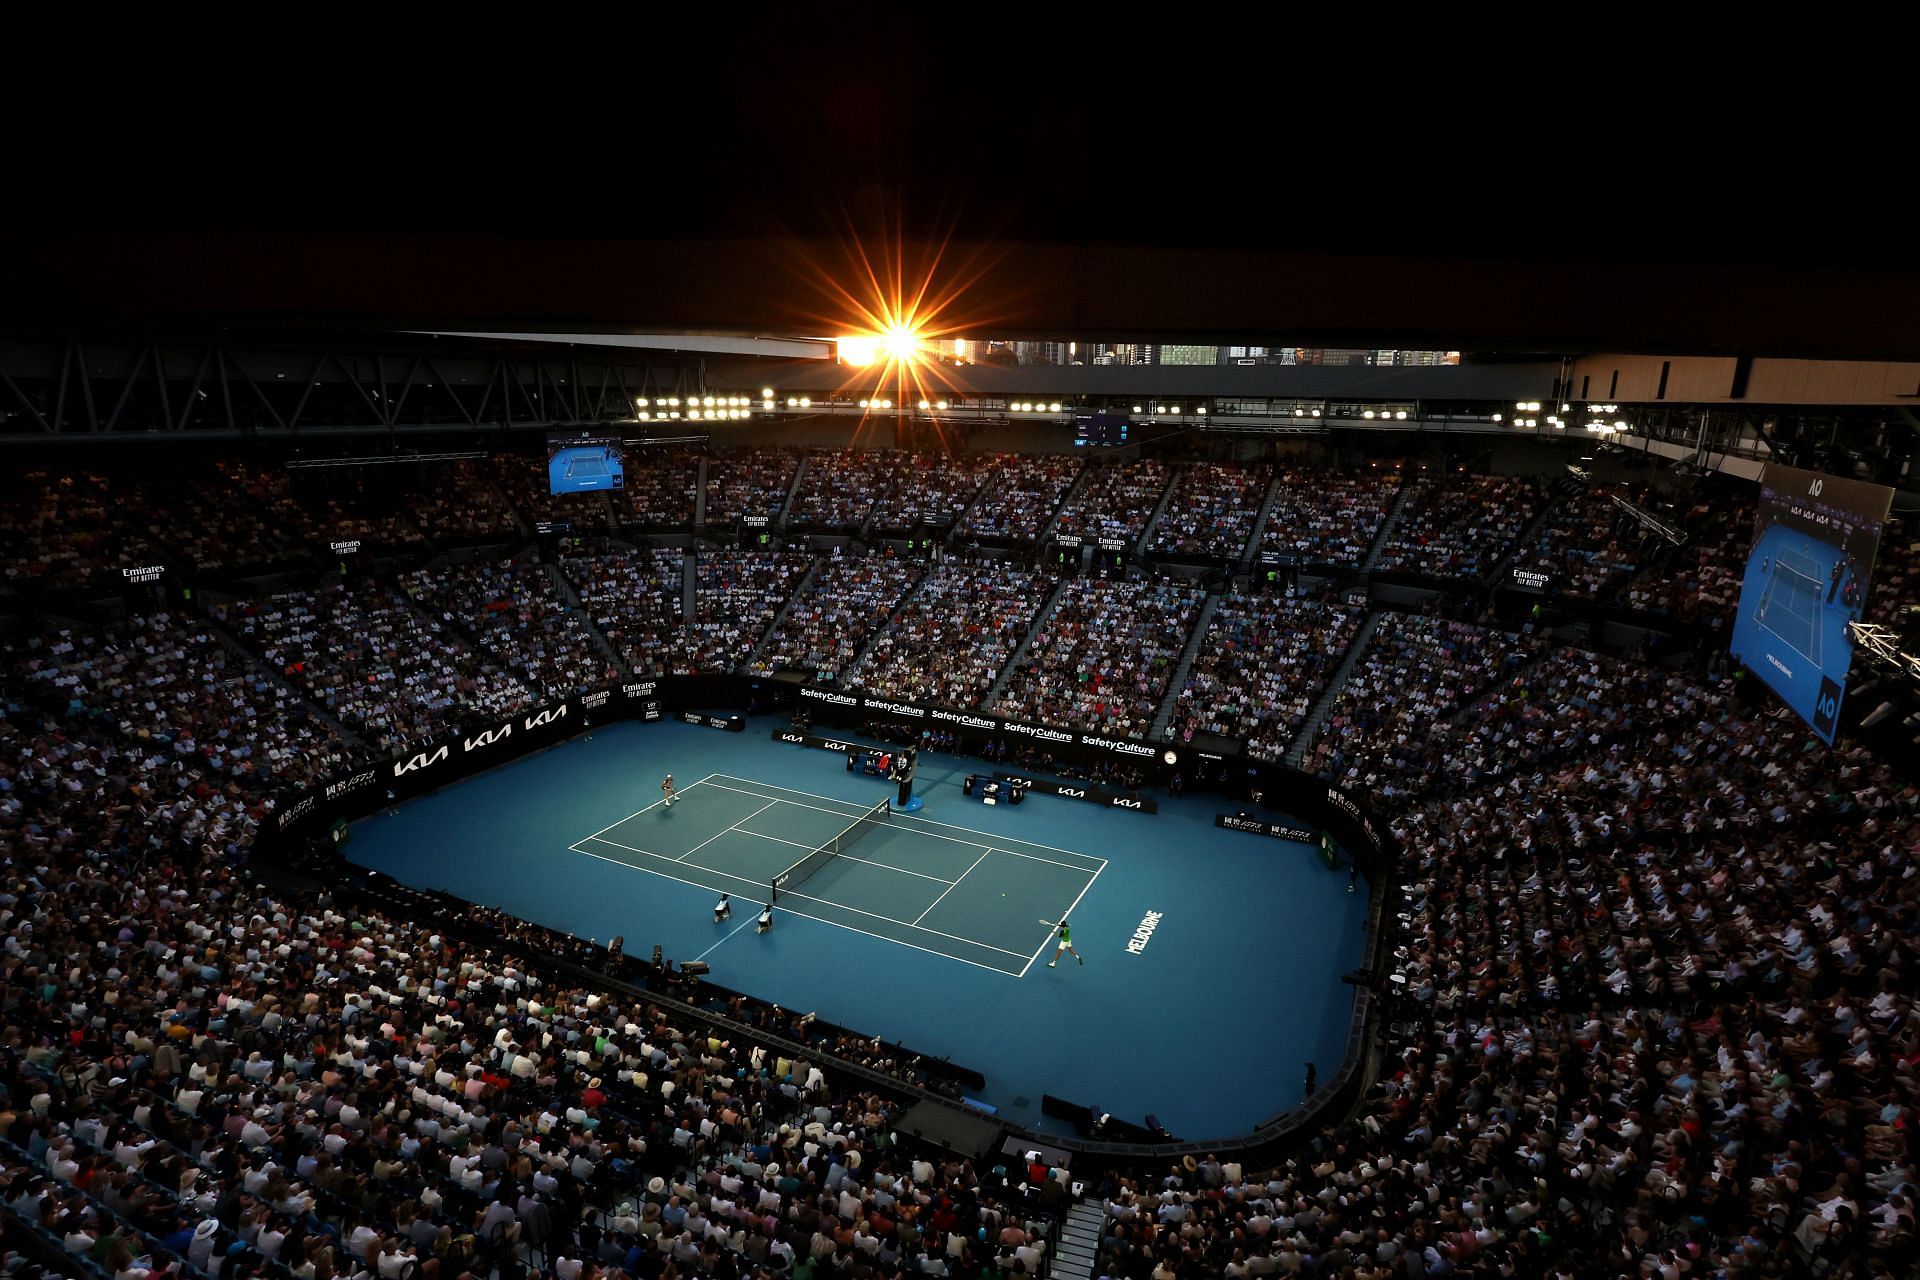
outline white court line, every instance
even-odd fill
[[[697,957],[696,961],[703,960],[721,945],[739,932],[756,922],[757,916],[751,913],[743,923],[731,931],[724,937],[718,940]]]
[[[959,879],[952,882],[947,890],[943,891],[941,895],[925,910],[912,922],[915,926],[919,926],[919,921],[923,919],[947,894],[971,873],[992,851],[991,849],[985,849],[975,861]]]
[[[756,837],[761,839],[783,843],[802,848],[813,849],[818,848],[818,845],[795,841],[779,837],[742,829],[738,833]]]
[[[1025,953],[1012,951],[966,937],[924,927],[889,916],[860,909],[832,900],[822,899],[793,890],[781,890],[778,895],[779,899],[784,902],[788,897],[797,897],[805,900],[879,920],[910,928],[984,949],[1000,952],[1007,955],[1020,956]],[[711,871],[726,878],[757,886],[766,886],[768,882],[751,880],[734,874],[707,867],[702,864],[686,864],[682,859],[670,858],[665,855],[620,844],[600,838],[589,837],[641,855],[680,865],[688,865],[696,867],[703,871]],[[577,852],[598,857],[603,855],[594,855],[589,851],[570,846]],[[615,862],[621,865],[634,865],[615,859],[606,858],[602,860]]]
[[[664,803],[664,795],[661,800],[657,800],[646,806],[593,833],[593,836],[599,836],[605,832],[621,825],[627,821]],[[704,778],[699,780],[680,790],[690,790],[692,786],[696,786],[716,776],[725,776],[711,773]]]
[[[1062,913],[1062,920],[1068,920],[1098,876],[1097,871],[1070,904],[1066,911]],[[1019,975],[1023,978],[1039,956],[1053,940],[1051,935],[1025,964]]]
[[[1073,851],[1037,843],[1020,840],[1016,837],[1001,837],[1008,840],[1075,856],[1088,858],[1099,863],[1099,867],[1080,865],[1032,855],[998,845],[991,845],[978,840],[966,840],[936,832],[921,831],[917,833],[928,838],[941,839],[983,849],[991,848],[1003,853],[1061,867],[1084,874],[1096,874],[1108,865],[1107,860],[1095,858],[1091,855],[1078,854]],[[912,814],[890,812],[888,821],[908,819],[978,835],[988,834],[973,829],[922,818]],[[861,816],[859,814],[843,813],[773,796],[778,802],[846,818]],[[809,796],[814,799],[828,800],[852,805],[851,801],[837,801],[832,797],[826,797],[769,784],[757,784],[776,790],[789,790],[794,794]],[[717,782],[708,785],[761,799],[770,799],[760,792],[743,791],[738,788],[725,787]],[[733,778],[737,781],[754,781],[750,779]],[[722,774],[714,776],[734,777]]]
[[[912,876],[933,880],[950,886],[956,882],[914,871],[893,865],[875,862],[838,852],[835,857],[874,866]],[[809,849],[817,849],[821,846],[794,841],[740,828],[737,833]],[[787,803],[782,800],[775,803]]]
[[[1007,969],[974,961],[942,951],[894,938],[872,933],[838,921],[829,920],[790,908],[781,908],[788,914],[893,944],[907,947],[1011,978],[1021,977],[1025,971],[1017,974]],[[595,853],[591,851],[570,846],[570,851],[634,871],[656,876],[684,886],[708,889],[708,886],[673,875]],[[720,872],[714,873],[730,879],[740,879]],[[698,868],[702,870],[712,870],[707,868]]]
[[[673,860],[683,862],[693,854],[727,834],[736,830],[741,822],[748,821],[769,809],[780,802],[776,799],[744,818],[737,821],[733,824]]]
[[[855,908],[835,901],[816,898],[793,890],[781,890],[779,896],[783,902],[789,896],[802,898],[806,900],[880,920],[886,921],[964,943],[969,945],[1018,957],[1025,953],[1015,952],[976,940],[917,925],[891,917]]]

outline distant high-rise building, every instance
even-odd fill
[[[1182,365],[1188,366],[1215,365],[1221,362],[1221,348],[1217,346],[1202,345],[1165,344],[1160,349],[1158,363],[1163,366]]]

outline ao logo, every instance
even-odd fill
[[[1838,698],[1835,694],[1823,691],[1816,702],[1816,716],[1823,720],[1830,720],[1838,715]]]
[[[1823,485],[1823,478],[1813,478],[1809,485],[1809,496],[1820,496]]]

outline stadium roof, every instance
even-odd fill
[[[33,194],[0,210],[6,277],[0,321],[268,325],[819,332],[822,272],[848,278],[848,247],[897,240],[915,264],[935,254],[985,273],[969,300],[985,336],[1232,339],[1531,353],[1606,349],[1896,357],[1920,355],[1920,246],[1906,220],[1920,199],[1913,116],[1892,85],[1817,100],[1769,92],[1737,56],[1686,63],[1640,93],[1600,53],[1510,61],[1493,72],[1385,49],[1380,33],[1342,55],[1245,29],[1225,11],[1176,32],[1157,21],[1090,23],[1084,13],[867,18],[791,7],[674,31],[648,15],[515,30],[511,43],[434,31],[419,48],[351,31],[311,31],[210,71],[128,40],[123,51],[88,49],[89,80],[116,93],[77,94],[58,59],[30,61],[8,85],[20,121],[12,163]]]

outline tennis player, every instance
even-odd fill
[[[664,805],[669,808],[675,800],[675,789],[672,774],[667,774],[661,785],[664,797]]]
[[[1078,963],[1084,965],[1084,958],[1071,945],[1069,921],[1064,917],[1060,922],[1040,921],[1056,931],[1057,946],[1055,955],[1046,967],[1054,967],[1061,952],[1072,954]]]

